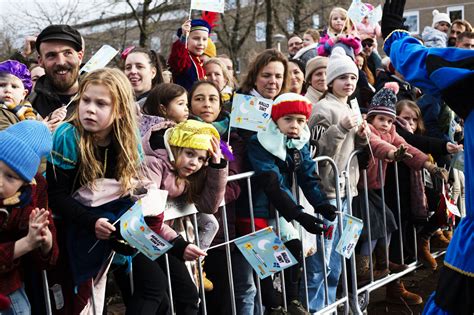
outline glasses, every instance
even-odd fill
[[[371,42],[362,42],[362,46],[365,47],[372,47],[373,45],[373,43]]]

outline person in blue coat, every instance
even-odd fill
[[[253,186],[252,192],[254,213],[258,223],[264,221],[266,225],[276,226],[275,208],[281,216],[278,222],[281,239],[299,263],[285,270],[285,286],[289,314],[309,314],[303,308],[299,299],[299,289],[300,270],[302,262],[302,246],[298,232],[290,222],[295,219],[302,227],[312,234],[320,234],[325,231],[327,227],[323,225],[323,221],[304,211],[303,207],[298,204],[292,193],[292,189],[300,186],[305,196],[316,212],[321,214],[330,221],[334,221],[336,217],[335,207],[330,204],[326,195],[320,185],[320,180],[316,173],[316,164],[310,156],[309,145],[310,132],[307,123],[312,110],[312,104],[307,98],[295,93],[285,93],[275,99],[272,109],[271,119],[265,130],[260,131],[249,139],[247,150],[248,159],[257,179],[258,184]],[[263,304],[267,309],[277,312],[281,309],[271,278],[262,279],[262,294]]]
[[[474,144],[474,95],[471,90],[474,85],[474,51],[454,48],[426,48],[416,39],[403,29],[403,13],[405,0],[387,0],[384,5],[382,23],[382,32],[385,39],[384,49],[394,66],[408,81],[421,89],[424,93],[440,97],[455,111],[457,115],[465,120],[465,139],[464,143],[466,190],[466,216],[462,219],[455,232],[446,253],[443,270],[441,271],[437,289],[428,300],[424,310],[424,314],[474,314],[474,254],[474,201],[472,193],[474,182],[474,160],[473,156]]]

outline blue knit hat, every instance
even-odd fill
[[[40,164],[41,158],[49,153],[52,148],[52,136],[46,125],[42,122],[30,120],[25,120],[15,124],[0,132],[0,160],[6,164],[24,180],[27,182],[31,182],[38,170]]]
[[[198,30],[207,31],[205,32],[210,33],[212,29],[212,28],[208,22],[202,19],[194,19],[192,20],[191,21],[191,27],[190,32],[192,32]],[[180,27],[177,32],[177,36],[180,37],[181,37],[182,33],[182,29]]]

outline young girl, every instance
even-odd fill
[[[329,17],[328,28],[325,33],[320,39],[318,49],[318,56],[329,56],[333,47],[337,44],[341,44],[352,50],[355,57],[362,49],[360,38],[358,36],[350,19],[348,21],[347,12],[344,8],[336,7],[331,10]]]
[[[132,46],[126,49],[121,56],[124,61],[124,72],[131,84],[134,92],[135,98],[140,107],[144,104],[152,88],[163,82],[162,67],[157,54],[154,50],[150,50],[145,48]]]
[[[437,216],[429,216],[429,212],[435,210],[439,201],[439,192],[434,190],[433,198],[427,198],[432,194],[425,194],[422,172],[418,170],[413,170],[403,163],[398,163],[398,181],[404,185],[399,185],[399,196],[397,201],[395,180],[391,180],[396,175],[393,165],[389,164],[387,170],[387,179],[385,188],[386,202],[391,209],[396,209],[399,201],[402,220],[401,224],[404,247],[404,258],[414,254],[412,238],[413,224],[421,228],[417,234],[418,248],[417,252],[419,260],[428,268],[435,270],[437,266],[436,260],[432,256],[430,252],[430,240],[434,232],[440,227],[437,221]],[[407,100],[397,102],[396,109],[397,114],[396,123],[396,131],[401,136],[411,145],[428,154],[443,155],[455,153],[462,149],[462,145],[458,145],[441,139],[424,136],[424,125],[420,109],[415,102]],[[390,259],[398,264],[401,260],[399,238],[395,237],[392,241],[390,249]]]
[[[162,83],[152,89],[143,106],[142,111],[143,114],[140,118],[140,131],[142,136],[156,123],[162,121],[164,119],[178,123],[186,121],[189,115],[188,104],[188,98],[187,91],[182,86],[171,83]]]
[[[371,242],[368,241],[367,230],[363,229],[360,255],[357,256],[358,266],[357,272],[358,280],[363,281],[370,279],[370,274],[368,269],[369,257],[377,244],[386,252],[390,243],[391,233],[397,229],[397,225],[392,210],[385,205],[386,224],[386,230],[384,229],[383,210],[382,200],[380,196],[381,190],[385,184],[381,179],[385,180],[386,176],[387,160],[403,161],[411,168],[417,170],[425,167],[432,175],[447,179],[447,171],[437,167],[429,161],[428,156],[410,145],[397,133],[393,124],[395,120],[395,110],[397,86],[387,85],[391,88],[383,87],[373,98],[367,115],[367,119],[371,131],[370,142],[375,160],[369,159],[367,174],[369,201],[368,205],[371,228]],[[410,305],[422,304],[421,297],[406,290],[400,280],[389,284],[386,288],[387,300],[399,303],[403,300]],[[369,223],[365,211],[366,205],[363,197],[364,193],[359,193],[359,197],[354,208],[364,221],[364,227]],[[381,267],[380,276],[385,276],[389,270],[396,272],[406,269],[406,265],[399,265],[385,260]],[[379,173],[379,161],[382,161],[382,174]],[[359,180],[359,187],[363,188],[363,183]]]
[[[46,193],[46,180],[37,171],[42,157],[49,154],[52,145],[51,134],[45,125],[39,122],[26,120],[15,124],[0,132],[0,142],[2,146],[0,153],[0,263],[2,267],[0,273],[0,296],[6,295],[11,303],[6,309],[0,308],[0,314],[31,314],[30,304],[24,288],[23,279],[26,271],[33,267],[39,271],[50,267],[55,264],[58,256],[58,249],[53,221],[48,206],[48,199]]]
[[[141,153],[132,88],[127,78],[120,70],[106,68],[91,72],[85,76],[81,83],[78,94],[78,106],[70,121],[61,125],[54,134],[52,155],[47,167],[48,189],[52,209],[57,216],[60,229],[60,244],[64,254],[58,278],[50,284],[61,283],[64,299],[64,312],[68,314],[76,314],[82,311],[90,311],[90,285],[94,284],[95,308],[96,312],[102,312],[106,276],[111,250],[117,246],[114,222],[133,204],[134,189],[143,187],[143,177],[141,170]],[[139,253],[133,260],[135,268],[134,278],[135,292],[129,299],[124,293],[128,314],[151,314],[161,308],[162,303],[166,303],[166,278],[153,271],[155,264],[143,255]],[[162,223],[163,213],[159,215],[145,218],[146,223],[158,234],[177,245],[182,243],[174,231]],[[186,250],[180,255],[186,259],[193,259],[203,252],[196,248],[180,245]],[[150,285],[155,285],[153,294],[145,294]],[[98,239],[100,241],[91,249]],[[79,293],[74,296],[73,290]]]
[[[316,164],[310,157],[308,144],[310,133],[306,123],[312,110],[312,103],[304,97],[294,93],[284,93],[275,99],[272,109],[271,119],[266,131],[260,131],[250,138],[247,149],[249,161],[255,173],[257,184],[253,186],[252,196],[253,200],[256,229],[271,225],[276,227],[275,209],[279,210],[280,218],[279,223],[280,235],[285,245],[298,260],[298,264],[285,270],[285,283],[289,314],[308,314],[299,300],[299,289],[300,271],[302,260],[302,247],[298,232],[290,222],[295,219],[302,227],[312,234],[321,234],[325,229],[321,220],[303,211],[302,207],[296,203],[291,192],[295,185],[299,186],[316,213],[321,213],[328,221],[334,221],[336,217],[335,208],[329,203],[325,194],[320,188],[315,171]],[[270,313],[281,314],[282,310],[273,287],[272,279],[269,277],[262,280],[262,293],[263,303]],[[239,229],[250,231],[250,221],[247,213],[247,220],[241,220]],[[294,178],[298,179],[296,183],[292,183]]]
[[[168,198],[184,198],[185,202],[194,203],[200,214],[212,214],[216,212],[224,197],[227,174],[226,162],[221,156],[218,131],[211,125],[193,120],[189,120],[167,129],[166,122],[154,126],[143,136],[143,145],[150,178],[157,184],[159,189],[168,190]],[[169,258],[172,282],[173,295],[177,314],[197,314],[199,297],[195,286],[183,262],[173,257]],[[184,217],[169,223],[186,234],[193,232],[183,230],[189,226],[189,217]],[[215,234],[203,229],[199,235],[203,247],[208,248]],[[159,260],[162,267],[166,267],[163,260]],[[202,227],[204,224],[198,222]]]
[[[351,153],[356,149],[363,149],[367,144],[367,126],[365,122],[357,125],[357,117],[348,104],[348,98],[354,93],[359,73],[357,66],[345,53],[342,48],[336,47],[329,58],[327,65],[327,74],[328,90],[324,92],[320,101],[314,105],[313,111],[308,124],[312,133],[312,139],[316,146],[317,154],[332,157],[340,170],[344,169]],[[342,270],[340,255],[334,250],[340,238],[337,223],[334,223],[334,233],[332,239],[325,239],[325,250],[326,264],[320,251],[307,259],[308,291],[310,299],[309,301],[310,311],[315,312],[325,307],[323,282],[325,266],[331,270],[328,276],[328,289],[329,305],[335,301],[338,282]],[[336,188],[333,170],[329,164],[321,163],[319,167],[319,173],[323,182],[323,186],[331,204],[336,205],[336,189],[339,189],[342,200],[342,211],[346,211],[347,205],[345,185]],[[347,183],[350,187],[353,196],[357,196],[357,183],[359,176],[356,157],[351,163],[351,183]],[[318,241],[318,248],[322,248],[322,244]]]
[[[173,82],[174,82],[182,86],[189,91],[195,81],[202,80],[205,76],[205,72],[203,68],[203,62],[201,57],[206,49],[208,42],[208,37],[211,30],[211,27],[207,21],[200,19],[186,20],[177,33],[178,39],[173,43],[168,62],[170,69],[173,74]]]

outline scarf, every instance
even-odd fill
[[[309,128],[306,124],[303,130],[302,130],[300,138],[296,139],[288,139],[286,135],[281,132],[276,124],[272,119],[270,121],[265,131],[262,130],[257,133],[257,138],[260,144],[269,152],[281,160],[286,161],[287,149],[294,149],[301,150],[308,142],[310,138],[310,133]]]
[[[428,217],[428,205],[422,173],[422,170],[414,170],[410,168],[410,198],[411,212],[415,220],[426,220]],[[413,133],[413,132],[408,122],[402,118],[397,116],[396,119],[396,124],[408,132]]]
[[[17,192],[13,196],[0,200],[0,222],[3,222],[0,227],[1,230],[7,227],[8,220],[10,213],[9,208],[23,208],[31,202],[32,196],[32,185],[36,185],[36,181],[33,179],[29,185],[24,186]],[[1,217],[5,217],[2,221]]]
[[[16,116],[20,121],[25,120],[36,120],[37,118],[37,113],[36,111],[28,101],[25,101],[17,105],[15,104],[10,104],[0,103],[0,107],[8,110],[15,114]]]

